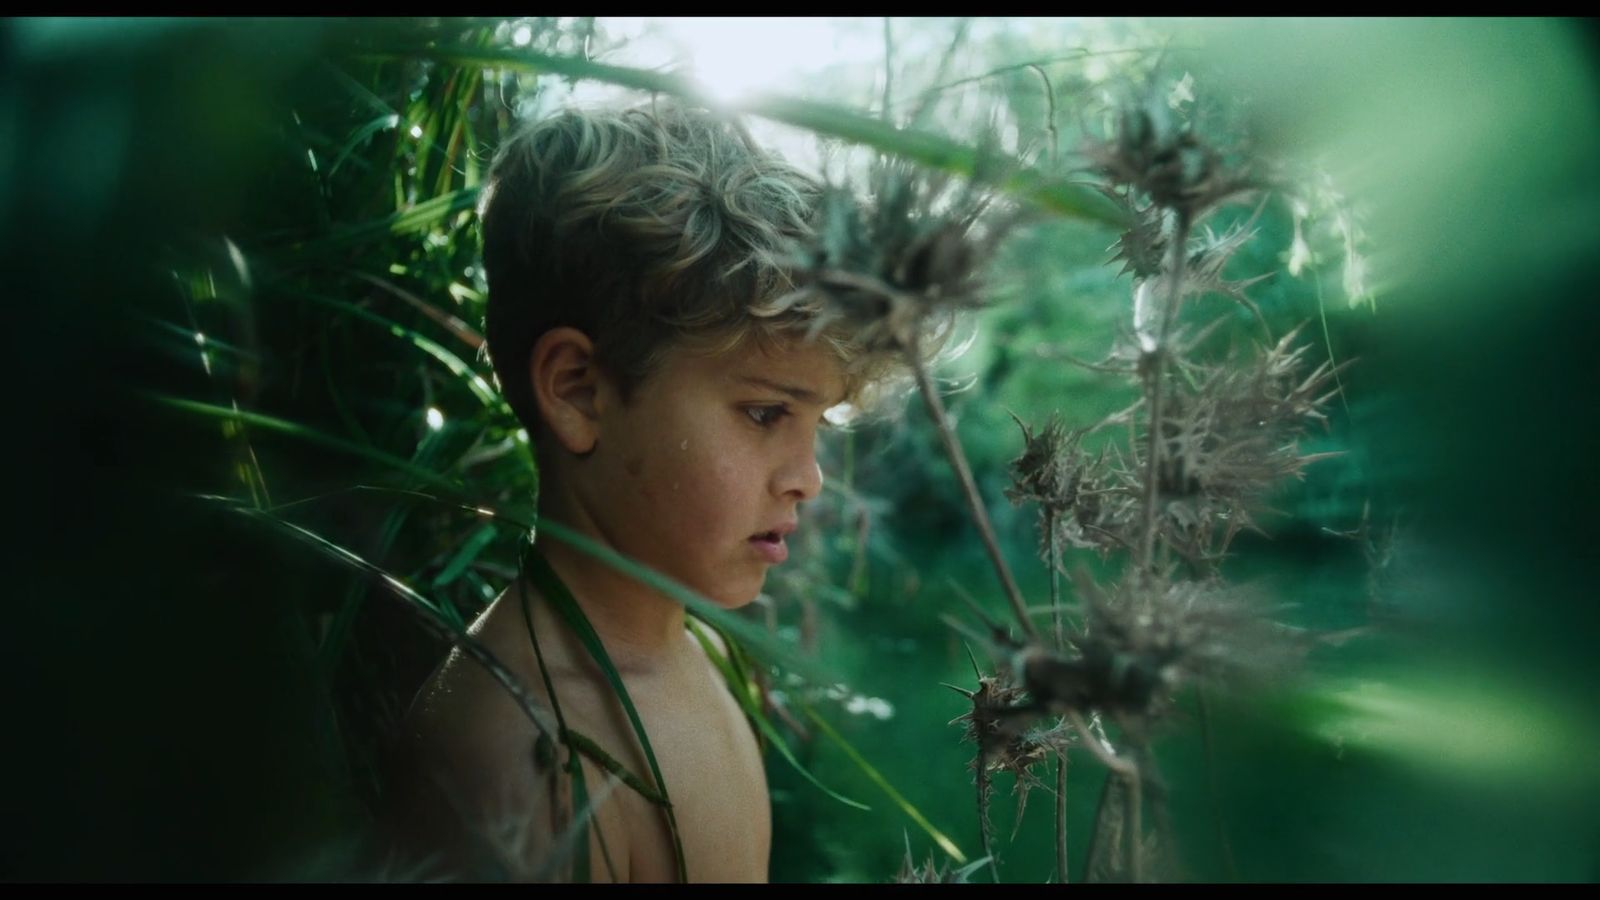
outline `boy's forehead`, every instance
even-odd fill
[[[823,344],[813,341],[793,340],[770,346],[762,346],[757,342],[749,342],[732,350],[701,359],[706,373],[732,386],[762,386],[789,394],[797,400],[831,407],[844,399],[845,387],[844,369],[837,356]]]

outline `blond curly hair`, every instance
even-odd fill
[[[821,302],[795,287],[795,250],[814,238],[822,183],[758,147],[737,123],[711,112],[664,101],[621,110],[566,111],[525,127],[502,147],[491,169],[481,211],[488,285],[487,348],[504,397],[531,434],[539,433],[539,418],[527,372],[529,353],[540,335],[565,325],[581,330],[595,342],[597,363],[616,381],[625,400],[672,347],[716,354],[753,340],[776,344],[802,337],[822,340],[843,363],[849,400],[859,401],[866,385],[886,378],[895,365],[820,318]]]

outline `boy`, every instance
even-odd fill
[[[506,400],[529,430],[541,477],[539,516],[580,532],[734,610],[756,599],[768,569],[784,561],[800,504],[817,497],[823,483],[813,448],[826,410],[854,396],[885,367],[845,336],[819,327],[815,303],[799,300],[782,262],[811,232],[821,190],[816,182],[756,148],[742,131],[715,116],[662,103],[616,113],[564,113],[523,132],[502,150],[491,172],[483,213],[490,355]],[[673,804],[688,877],[696,881],[766,881],[771,829],[767,786],[756,740],[739,705],[686,625],[683,605],[557,541],[546,538],[537,547],[599,635],[642,718]],[[575,816],[564,746],[539,745],[539,732],[498,683],[457,649],[425,684],[404,721],[402,776],[393,780],[385,828],[422,876],[569,879],[573,845],[557,846]],[[533,583],[518,582],[495,600],[469,629],[547,709],[553,708],[529,634],[533,631],[567,728],[587,736],[647,785],[655,785],[648,762],[619,701],[576,635]],[[675,881],[676,857],[665,812],[583,755],[582,764],[595,808],[589,855],[592,880]]]

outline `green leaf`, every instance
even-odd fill
[[[491,524],[485,524],[467,540],[462,545],[447,563],[433,581],[433,586],[436,590],[454,582],[493,540],[498,530]]]
[[[287,293],[328,307],[348,316],[382,327],[396,337],[407,341],[442,364],[465,385],[485,407],[493,408],[500,404],[500,398],[486,380],[461,358],[438,343],[414,330],[348,302],[309,291],[290,289]]]
[[[808,705],[800,704],[803,711],[822,733],[835,743],[868,778],[888,795],[891,800],[944,850],[957,863],[966,863],[967,859],[954,842],[930,823],[923,814],[892,786],[884,776],[874,767],[827,722]]]
[[[452,65],[532,72],[544,72],[605,82],[648,92],[668,94],[736,113],[747,113],[857,143],[934,168],[970,177],[977,173],[982,155],[978,149],[931,133],[897,128],[876,118],[831,105],[773,94],[754,97],[731,105],[706,95],[702,88],[680,75],[606,64],[575,57],[554,56],[523,49],[497,49],[461,46],[370,46],[351,49],[358,57],[383,60],[423,58]],[[1001,181],[1001,186],[1057,213],[1120,228],[1126,225],[1122,212],[1099,193],[1082,185],[1053,179],[1032,168],[1019,168]]]
[[[558,540],[659,591],[676,601],[684,604],[694,615],[733,636],[746,647],[753,647],[760,651],[767,661],[818,683],[831,683],[838,678],[755,624],[731,613],[701,596],[691,589],[658,572],[619,553],[615,550],[561,524],[546,519],[539,522],[538,531]]]
[[[687,883],[688,876],[682,843],[669,792],[648,736],[629,693],[598,635],[576,604],[575,600],[540,552],[530,542],[523,554],[524,568],[543,597],[561,614],[599,666],[626,713],[643,749],[660,794],[666,801],[665,809],[672,834],[678,875],[681,882]]]
[[[507,667],[462,628],[456,626],[432,603],[389,573],[349,550],[308,529],[287,521],[272,513],[242,504],[230,498],[202,494],[199,499],[223,505],[229,510],[274,527],[301,541],[309,544],[336,562],[378,577],[413,610],[430,629],[451,642],[476,661],[507,691],[536,727],[548,733],[556,732],[556,724],[521,685]]]
[[[400,119],[399,114],[389,113],[370,121],[351,135],[339,149],[328,171],[327,177],[331,180],[343,163],[358,146],[380,131],[394,128],[399,125]]]
[[[751,721],[767,738],[778,752],[797,772],[830,797],[850,807],[864,811],[870,811],[870,807],[840,794],[824,785],[801,764],[763,713],[758,703],[753,701],[729,663],[728,659],[718,652],[715,647],[700,629],[699,624],[691,619],[688,626],[714,664],[733,688],[732,692]]]
[[[303,240],[271,251],[266,255],[301,264],[311,257],[349,248],[367,242],[392,236],[415,234],[446,222],[452,215],[474,209],[481,189],[473,186],[417,203],[382,218],[339,228],[319,237]]]
[[[174,409],[210,417],[241,422],[285,434],[327,447],[367,459],[412,476],[425,483],[453,491],[459,491],[459,484],[453,479],[377,449],[330,435],[305,425],[267,415],[196,401],[146,392],[146,397],[161,405]]]

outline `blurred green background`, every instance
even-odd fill
[[[724,89],[750,61],[716,70],[708,46],[761,47],[772,35],[729,41],[719,24],[587,20],[9,20],[0,23],[0,201],[11,325],[3,330],[13,399],[6,679],[10,725],[1,877],[11,880],[264,880],[374,878],[358,859],[383,735],[444,651],[392,594],[289,531],[202,495],[228,498],[350,550],[467,622],[514,572],[516,535],[465,513],[355,486],[418,488],[449,479],[488,503],[527,503],[537,481],[515,421],[495,395],[479,352],[484,288],[472,207],[492,150],[518,117],[589,99],[599,61],[652,73],[651,41],[684,50]],[[853,121],[881,118],[887,53],[893,111],[942,85],[917,127],[968,145],[993,121],[1011,148],[1042,152],[1054,123],[1064,161],[1124,79],[1191,77],[1203,122],[1319,174],[1303,217],[1282,195],[1269,200],[1230,276],[1271,275],[1250,293],[1278,333],[1303,323],[1318,358],[1355,359],[1329,427],[1307,450],[1345,450],[1274,495],[1267,537],[1242,538],[1228,575],[1269,589],[1300,628],[1369,631],[1317,651],[1301,678],[1260,696],[1187,700],[1159,747],[1184,879],[1262,881],[1588,881],[1600,876],[1600,783],[1593,536],[1597,312],[1589,294],[1600,275],[1600,128],[1593,24],[1554,20],[1388,21],[893,20],[845,20],[761,86],[844,110],[810,131],[752,118],[786,149],[828,160]],[[937,682],[972,683],[964,650],[939,614],[962,614],[953,584],[1003,608],[921,406],[903,416],[830,437],[823,454],[832,487],[808,514],[807,540],[751,615],[817,656],[843,687],[806,689],[835,728],[969,859],[980,855],[967,746],[949,723],[965,702]],[[1047,596],[1032,510],[1005,502],[1006,465],[1021,447],[1009,414],[1087,425],[1131,400],[1130,388],[1065,360],[1103,357],[1130,315],[1130,282],[1105,263],[1113,229],[1065,214],[1018,233],[992,269],[993,304],[977,318],[972,348],[940,373],[966,386],[948,404],[1026,595]],[[795,749],[822,782],[873,807],[862,813],[829,800],[773,755],[774,881],[888,881],[905,854],[942,856],[928,835],[839,747],[815,735]],[[1004,881],[1044,881],[1053,869],[1050,797],[1035,790],[1014,841],[1010,778],[1000,778],[992,812]],[[1067,787],[1075,880],[1102,770],[1075,757]],[[1231,330],[1248,338],[1251,320],[1215,299]]]

